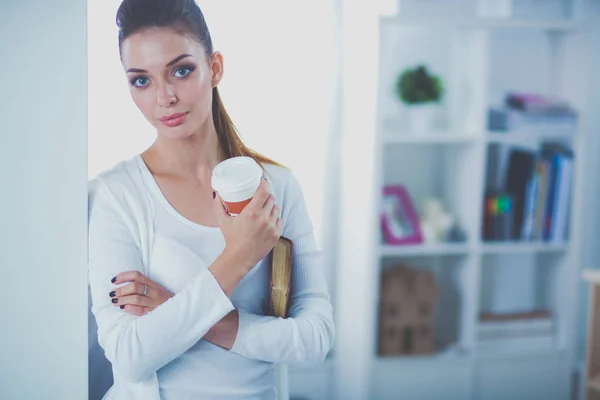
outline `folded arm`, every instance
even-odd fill
[[[101,183],[90,192],[88,264],[90,285],[92,297],[92,310],[98,326],[98,341],[114,368],[128,379],[135,382],[144,380],[163,366],[182,354],[205,335],[217,322],[235,308],[209,269],[203,270],[183,290],[148,314],[138,317],[127,313],[114,306],[108,294],[114,287],[110,280],[119,273],[130,270],[143,271],[140,251],[134,238],[133,227],[129,226],[106,185]],[[217,262],[227,262],[217,258]]]
[[[231,351],[246,357],[271,362],[291,364],[322,361],[331,349],[334,340],[335,332],[332,307],[322,266],[321,252],[317,249],[312,226],[301,189],[296,179],[290,174],[283,201],[282,216],[285,225],[283,235],[292,240],[294,246],[291,285],[290,306],[287,319],[251,314],[239,309],[239,323],[237,335]]]

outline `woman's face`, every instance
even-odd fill
[[[211,117],[212,90],[219,82],[222,76],[222,56],[216,52],[208,60],[201,44],[189,37],[168,29],[153,28],[132,35],[123,41],[121,48],[122,61],[129,83],[130,92],[134,102],[149,122],[157,129],[158,133],[175,140],[188,138],[204,126]]]

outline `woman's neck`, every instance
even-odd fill
[[[153,166],[149,169],[154,173],[159,173],[197,182],[204,185],[210,185],[210,181],[214,167],[222,160],[222,156],[214,123],[208,121],[206,129],[202,129],[185,140],[172,140],[159,135],[156,140],[143,156]]]

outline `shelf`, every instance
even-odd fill
[[[396,246],[390,245],[382,245],[379,252],[381,257],[394,257],[417,256],[435,256],[458,255],[463,255],[467,254],[471,251],[471,247],[467,244],[463,243],[443,243],[439,244],[409,245],[400,245]]]
[[[404,132],[385,134],[382,139],[383,144],[468,144],[477,143],[483,141],[494,144],[529,144],[537,142],[557,140],[562,141],[573,141],[576,137],[575,128],[560,127],[554,126],[548,126],[531,129],[520,130],[509,132],[488,132],[482,135],[478,134],[457,134],[450,132],[429,132],[422,134],[412,134]]]
[[[557,356],[560,355],[565,354],[565,351],[556,348],[538,349],[504,349],[500,350],[492,349],[479,350],[473,353],[476,360],[487,360],[528,359],[535,357]]]
[[[381,17],[382,22],[409,26],[424,27],[458,28],[489,29],[519,28],[544,30],[553,31],[577,31],[592,30],[596,28],[588,21],[580,21],[569,19],[537,19],[488,17],[457,18],[429,17],[409,17],[396,15],[394,16],[385,16]]]
[[[478,359],[490,359],[525,358],[535,356],[551,356],[563,353],[565,352],[557,346],[555,337],[548,338],[544,337],[538,338],[534,336],[528,338],[516,338],[504,340],[496,340],[480,341],[476,343],[476,347],[474,355]]]
[[[484,243],[482,246],[482,253],[487,254],[508,254],[531,253],[558,253],[568,251],[569,247],[569,243],[557,243],[535,242],[496,242],[494,243]]]
[[[395,134],[385,134],[382,140],[384,144],[465,144],[474,143],[481,140],[482,136],[480,135],[466,134],[460,135],[450,132],[430,132],[422,134],[412,134],[404,132],[400,132]]]
[[[387,369],[393,368],[395,366],[402,366],[426,363],[453,362],[469,362],[469,355],[464,349],[457,345],[453,345],[436,353],[428,355],[400,356],[384,356],[376,355],[374,363],[375,367],[381,367]]]
[[[359,314],[349,308],[348,315],[357,315],[362,324],[352,324],[353,318],[348,317],[344,331],[357,333],[355,325],[362,329],[353,342],[362,357],[340,362],[337,368],[351,370],[357,376],[364,376],[366,368],[373,369],[364,383],[379,398],[393,398],[393,393],[405,393],[408,398],[443,398],[494,397],[500,388],[525,398],[549,398],[548,392],[565,393],[564,360],[571,358],[576,350],[572,344],[573,308],[572,299],[577,297],[572,259],[580,258],[580,249],[572,239],[581,232],[581,205],[582,194],[578,179],[571,180],[567,219],[560,221],[570,235],[556,235],[558,242],[508,240],[485,242],[480,234],[485,216],[485,198],[490,188],[503,190],[511,161],[511,147],[529,151],[537,161],[544,142],[561,142],[571,148],[574,158],[564,174],[582,170],[580,152],[585,149],[591,108],[586,101],[586,80],[591,72],[586,67],[593,53],[588,31],[599,29],[579,20],[565,19],[546,20],[529,19],[478,18],[465,8],[461,17],[450,12],[436,17],[387,16],[380,16],[378,29],[371,45],[378,46],[378,76],[372,83],[377,92],[375,117],[369,126],[375,130],[372,177],[379,191],[387,185],[402,184],[409,192],[415,211],[422,211],[424,202],[431,197],[439,199],[465,231],[467,242],[395,246],[380,243],[366,250],[368,260],[361,260],[353,280],[367,295],[368,307],[361,307]],[[398,289],[389,289],[387,271],[402,266],[432,274],[440,296],[433,300],[436,311],[434,338],[436,343],[464,344],[462,354],[439,348],[431,355],[382,356],[366,348],[360,337],[370,337],[369,347],[381,348],[382,330],[381,317],[399,315],[392,306],[380,302]],[[569,101],[577,110],[577,121],[562,119],[536,121],[509,131],[491,131],[488,126],[490,108],[501,107],[509,92],[551,94]],[[404,68],[424,64],[441,77],[448,91],[437,115],[431,118],[428,131],[412,130],[410,107],[404,106],[397,96],[397,80]],[[492,312],[546,308],[555,318],[552,330],[530,329],[492,338],[476,320],[482,310]],[[344,293],[348,303],[353,304],[355,293],[349,284]],[[378,217],[369,224],[381,237],[381,222]],[[529,167],[515,162],[511,170],[528,172]],[[349,254],[355,254],[356,241],[344,247]],[[527,370],[535,372],[534,385],[527,382]],[[473,382],[473,374],[480,366],[482,379]],[[436,385],[427,385],[431,377],[435,377]],[[538,381],[553,384],[539,388]],[[376,201],[372,201],[372,208],[382,206]],[[369,98],[365,108],[375,100]]]
[[[486,134],[485,139],[488,143],[507,144],[529,144],[533,142],[537,142],[554,140],[565,141],[571,141],[575,139],[576,135],[573,128],[565,128],[552,126],[538,128],[512,132],[490,132]]]

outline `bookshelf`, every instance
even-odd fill
[[[397,257],[420,256],[426,257],[431,256],[460,255],[467,255],[471,250],[467,245],[462,243],[456,244],[441,243],[443,244],[403,246],[381,245],[380,248],[380,257]]]
[[[558,243],[532,242],[524,243],[514,241],[516,242],[508,242],[486,243],[482,245],[482,253],[487,254],[500,254],[533,253],[563,253],[569,251],[569,243]]]
[[[574,388],[572,380],[576,365],[575,330],[582,218],[580,211],[585,192],[583,163],[589,130],[585,120],[600,104],[591,104],[586,81],[600,66],[591,64],[589,54],[600,37],[594,21],[572,18],[541,20],[501,18],[478,18],[466,12],[464,17],[416,17],[380,14],[358,4],[346,12],[349,28],[361,26],[360,50],[350,44],[359,37],[347,31],[344,80],[347,102],[344,106],[343,174],[341,184],[345,200],[341,210],[340,267],[337,277],[338,331],[336,359],[336,395],[344,398],[413,399],[566,399]],[[544,142],[563,142],[574,154],[566,239],[546,240],[483,240],[484,195],[491,184],[490,171],[505,169],[510,149],[528,149],[536,153]],[[436,353],[429,355],[385,357],[377,351],[380,285],[381,272],[397,263],[407,263],[412,267],[433,272],[441,292],[436,304],[441,311],[436,318]],[[459,222],[467,237],[465,242],[396,246],[383,243],[379,217],[383,186],[401,184],[407,188],[416,207],[429,196],[438,197]],[[579,113],[575,129],[551,125],[500,132],[488,130],[488,108],[499,104],[508,90],[555,95],[567,100]],[[447,92],[432,129],[418,133],[410,130],[408,110],[394,97],[393,85],[401,69],[422,62],[442,76]],[[550,312],[552,326],[540,341],[518,336],[491,343],[479,338],[481,312],[503,312],[540,309]],[[495,148],[504,151],[499,162],[490,155]],[[356,210],[367,210],[371,213],[357,215]],[[353,166],[352,161],[361,158],[362,163]],[[343,352],[348,348],[355,349],[351,355]],[[356,293],[364,294],[357,302]]]

